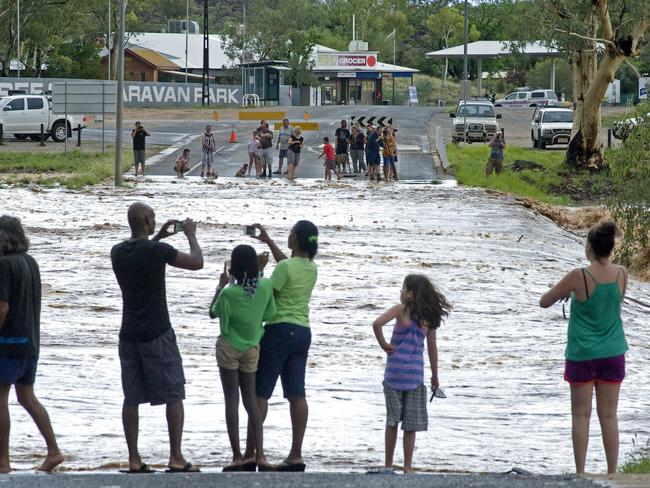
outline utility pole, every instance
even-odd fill
[[[117,74],[116,115],[116,142],[115,146],[116,150],[115,159],[115,172],[114,179],[116,188],[122,186],[122,137],[123,115],[122,111],[123,105],[124,66],[124,57],[125,11],[125,0],[119,0],[119,27],[118,31],[119,39],[119,44]]]
[[[108,0],[108,36],[107,40],[108,58],[108,80],[111,81],[111,51],[112,43],[111,16],[112,18],[111,11],[111,0]]]
[[[467,141],[467,133],[468,129],[467,124],[467,111],[468,91],[471,91],[471,86],[468,80],[468,1],[465,0],[464,5],[464,40],[463,63],[463,80],[462,84],[463,88],[464,107],[464,135],[463,139],[466,144]]]
[[[17,0],[17,77],[20,78],[20,58],[21,54],[20,23],[20,0]],[[9,66],[9,71],[11,70],[11,66]],[[11,65],[11,61],[9,64]]]
[[[396,56],[396,29],[394,29],[393,32],[393,63],[392,84],[392,104],[395,105],[395,78]]]
[[[207,0],[203,0],[204,12],[204,23],[203,46],[203,60],[202,83],[202,104],[204,107],[207,103],[208,107],[210,102],[209,91],[209,38],[208,31],[209,33],[208,16],[208,4]]]

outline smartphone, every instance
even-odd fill
[[[448,397],[446,395],[444,392],[441,388],[437,387],[432,393],[430,398],[430,402],[432,402],[434,398],[439,398],[443,399]]]
[[[250,237],[255,237],[256,235],[256,227],[251,225],[246,225],[245,228],[245,235],[252,236]]]
[[[178,233],[183,231],[183,223],[180,221],[175,221],[174,226],[174,233]]]
[[[224,266],[224,273],[229,274],[229,272],[231,265],[231,261],[225,261]]]

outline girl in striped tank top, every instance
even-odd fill
[[[412,274],[405,278],[400,296],[400,304],[393,306],[373,322],[373,330],[380,346],[387,354],[387,361],[383,383],[387,412],[385,439],[385,470],[392,473],[393,457],[396,444],[399,424],[401,421],[404,434],[404,473],[413,473],[412,460],[415,444],[416,431],[427,431],[428,421],[426,405],[427,390],[424,381],[424,345],[426,341],[432,375],[431,380],[431,387],[434,392],[438,387],[438,360],[436,340],[436,330],[440,325],[442,318],[448,315],[451,306],[426,276]],[[385,339],[381,328],[395,319],[390,344]]]

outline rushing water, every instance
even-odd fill
[[[384,401],[381,386],[384,356],[374,339],[371,322],[383,309],[397,302],[402,279],[408,272],[426,273],[454,303],[453,313],[439,331],[440,380],[449,398],[429,404],[430,430],[417,436],[415,466],[433,470],[501,471],[517,465],[535,472],[558,473],[573,470],[568,389],[562,378],[566,325],[559,305],[544,311],[537,306],[540,294],[571,268],[584,263],[583,240],[504,198],[491,197],[481,191],[446,185],[427,185],[301,182],[295,186],[282,182],[219,180],[215,185],[151,179],[127,189],[97,188],[82,192],[29,189],[2,189],[2,212],[22,217],[32,241],[32,253],[40,263],[43,285],[42,346],[36,390],[49,412],[67,459],[65,466],[74,469],[107,469],[125,461],[126,449],[121,427],[121,393],[117,344],[122,299],[111,269],[109,252],[112,245],[127,237],[126,210],[133,201],[143,200],[155,207],[159,223],[169,218],[192,217],[200,222],[198,236],[206,258],[206,267],[197,273],[167,268],[168,303],[188,377],[184,445],[186,457],[203,466],[216,468],[228,461],[229,453],[214,346],[219,323],[208,318],[207,311],[224,260],[235,245],[250,242],[243,234],[244,223],[263,222],[277,241],[284,244],[293,221],[309,217],[320,227],[319,279],[311,305],[313,340],[307,375],[310,416],[304,450],[310,470],[358,471],[383,462]],[[631,450],[633,436],[644,442],[650,434],[650,359],[647,309],[629,303],[624,308],[624,321],[630,347],[627,378],[621,391],[620,416],[622,456]],[[34,467],[43,450],[42,439],[25,413],[12,403],[12,454],[15,468]],[[140,446],[145,462],[165,464],[168,453],[164,408],[142,406]],[[290,436],[289,412],[278,385],[265,427],[267,453],[272,461],[279,461],[288,451]],[[595,412],[587,470],[604,471],[604,459]],[[630,295],[648,300],[650,286],[631,281]],[[168,240],[182,250],[188,246],[181,235]]]

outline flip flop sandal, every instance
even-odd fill
[[[278,467],[276,466],[258,466],[258,468],[257,468],[259,472],[276,472],[278,471]]]
[[[277,471],[282,472],[304,472],[306,467],[305,463],[293,463],[291,464],[284,461],[277,466]]]
[[[232,465],[223,467],[222,472],[240,472],[244,471],[243,465],[239,464],[241,465]]]
[[[242,471],[249,472],[255,472],[257,469],[257,463],[254,461],[248,461],[250,462],[243,463],[242,466]]]
[[[188,462],[186,465],[181,468],[177,468],[171,467],[164,472],[167,473],[200,473],[200,470],[198,468],[194,469],[191,469],[195,467],[190,463]]]
[[[130,474],[148,474],[155,473],[156,471],[149,468],[146,463],[143,463],[140,467],[139,469],[135,470],[130,469],[126,470],[122,470],[118,471],[121,473]]]

